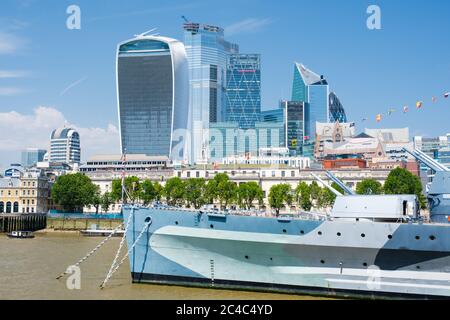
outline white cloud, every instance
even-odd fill
[[[15,87],[0,87],[0,96],[14,96],[26,93],[27,91],[21,88]]]
[[[48,150],[50,141],[51,132],[55,129],[66,125],[74,128],[79,132],[80,136],[82,152],[82,159],[85,160],[93,154],[115,154],[119,153],[119,133],[117,127],[110,123],[106,128],[90,127],[86,128],[69,123],[61,112],[53,108],[41,106],[34,110],[33,114],[24,114],[13,111],[0,113],[0,163],[5,166],[11,162],[20,160],[20,151],[25,148],[30,147],[42,148]]]
[[[19,70],[12,71],[10,70],[0,70],[0,79],[13,78],[20,78],[27,77],[31,74],[30,73],[29,71]]]
[[[237,34],[244,33],[255,32],[259,31],[272,23],[272,19],[270,18],[257,19],[255,18],[247,18],[247,19],[240,21],[229,26],[225,28],[225,32],[227,36],[231,36]]]
[[[22,39],[12,34],[8,33],[0,32],[0,54],[13,54],[15,53],[23,46],[24,42]]]

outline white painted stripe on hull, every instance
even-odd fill
[[[375,271],[379,277],[386,278],[404,279],[413,280],[427,280],[446,281],[450,281],[450,273],[442,272],[413,271],[401,270],[388,271],[386,270],[362,269],[346,268],[342,268],[342,274],[340,268],[329,268],[307,267],[271,267],[272,270],[277,273],[292,274],[304,274],[331,275],[356,276],[365,277],[372,276]]]
[[[450,286],[438,285],[417,284],[411,283],[388,282],[381,281],[377,282],[372,282],[371,280],[370,284],[375,285],[375,284],[379,284],[381,286],[402,287],[418,288],[429,289],[435,289],[450,290]],[[337,283],[358,284],[367,286],[369,282],[368,281],[358,280],[336,279],[326,279],[327,281]]]

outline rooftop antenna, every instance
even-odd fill
[[[145,36],[157,30],[157,28],[153,28],[153,29],[147,31],[143,33],[134,35],[135,37],[140,38]],[[153,35],[155,34],[150,34]]]
[[[187,23],[189,23],[189,20],[183,15],[181,18]]]

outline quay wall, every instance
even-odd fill
[[[0,233],[8,233],[14,231],[35,231],[45,229],[47,224],[47,214],[0,214]]]
[[[121,219],[87,218],[73,218],[65,217],[67,218],[55,217],[47,217],[47,224],[46,229],[58,231],[76,231],[90,229],[94,224],[100,230],[111,230],[117,228],[124,221]]]

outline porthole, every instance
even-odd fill
[[[340,231],[339,233],[338,231],[337,236],[340,237],[341,235]]]
[[[364,267],[367,267],[368,265],[365,261],[363,264]]]
[[[326,262],[323,260],[320,261],[322,265],[323,264]]]
[[[305,234],[304,230],[302,230],[301,229],[300,234],[304,235],[302,234]]]
[[[210,228],[213,229],[214,227],[213,223],[212,225],[211,223]]]
[[[388,235],[388,239],[392,239],[394,237],[392,235]]]
[[[248,254],[247,256],[246,254],[245,259],[247,259],[248,261],[249,257]]]
[[[420,236],[416,235],[415,238],[416,240],[420,240]]]
[[[362,239],[363,238],[366,236],[363,232],[361,235]]]
[[[178,225],[180,223],[177,221],[175,221],[175,224]]]
[[[288,231],[285,229],[283,229],[283,233],[286,233]]]
[[[271,256],[270,261],[273,261],[273,258]]]
[[[433,235],[432,235],[428,238],[433,241],[434,240],[437,238]]]
[[[421,268],[418,264],[416,267],[416,269],[420,269]]]
[[[146,223],[150,222],[151,218],[149,217],[148,217],[144,220]]]
[[[318,235],[322,235],[322,232],[320,231],[319,230]]]

